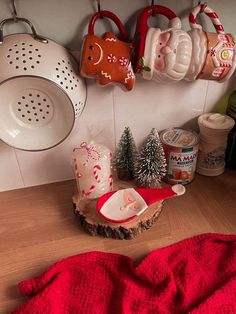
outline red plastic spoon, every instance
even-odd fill
[[[172,197],[181,195],[185,193],[185,186],[177,184],[171,187],[159,188],[129,188],[116,191],[109,192],[101,196],[97,201],[97,208],[98,212],[104,219],[114,223],[123,223],[128,222],[132,220],[139,215],[148,208],[148,206],[156,202],[167,199]]]

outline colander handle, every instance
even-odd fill
[[[13,18],[4,19],[0,24],[0,44],[2,44],[4,40],[3,29],[3,28],[6,23],[13,22],[19,22],[17,21],[23,22],[29,25],[31,29],[34,39],[43,43],[48,43],[48,40],[45,38],[38,35],[33,25],[28,19],[22,18],[17,17],[16,20]]]

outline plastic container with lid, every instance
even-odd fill
[[[227,115],[223,115],[218,113],[204,113],[198,117],[198,122],[200,130],[200,134],[199,151],[198,158],[197,167],[196,171],[200,174],[208,176],[215,176],[219,175],[223,173],[225,168],[225,150],[226,150],[228,134],[233,127],[235,123],[233,119]]]
[[[168,129],[161,132],[160,136],[165,154],[167,163],[167,174],[163,180],[170,184],[188,184],[193,180],[195,172],[197,159],[198,149],[198,136],[195,132],[178,128],[171,128],[173,129]]]

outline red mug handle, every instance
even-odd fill
[[[128,41],[129,41],[125,28],[119,18],[113,13],[109,11],[99,11],[101,12],[96,12],[92,17],[90,21],[88,29],[88,33],[91,35],[94,35],[94,30],[95,22],[100,18],[106,17],[112,20],[117,26],[120,32],[122,39],[123,40],[127,42]]]
[[[201,29],[202,31],[202,27],[197,21],[197,15],[200,13],[205,13],[211,20],[215,29],[218,34],[225,34],[224,28],[216,12],[212,9],[206,4],[198,4],[189,15],[189,22],[192,29]]]
[[[144,32],[146,35],[147,29],[148,31],[148,26],[147,22],[149,17],[154,14],[160,14],[168,18],[170,21],[177,17],[175,13],[167,7],[159,5],[152,5],[143,10],[138,20],[138,27],[140,32]]]
[[[146,37],[149,27],[147,22],[149,17],[154,14],[160,14],[168,18],[169,20],[169,28],[173,27],[176,28],[180,29],[181,27],[181,22],[180,20],[173,11],[168,8],[164,6],[158,5],[154,5],[146,7],[139,16],[136,28],[136,32],[135,36],[136,40],[135,44],[136,48],[136,54],[134,62],[135,62],[135,72],[139,71],[140,70],[139,59],[143,56],[145,47],[145,43]]]

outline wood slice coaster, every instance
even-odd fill
[[[163,202],[158,202],[150,206],[142,213],[136,218],[129,222],[121,224],[116,223],[112,223],[103,219],[97,212],[96,203],[97,199],[80,199],[78,195],[73,196],[74,211],[81,225],[90,235],[94,236],[99,235],[110,238],[121,239],[131,239],[133,238],[145,230],[149,229],[156,221],[158,217],[161,212]],[[118,181],[115,185],[114,190],[116,190],[130,187],[134,187],[131,182],[127,183],[128,182]]]

